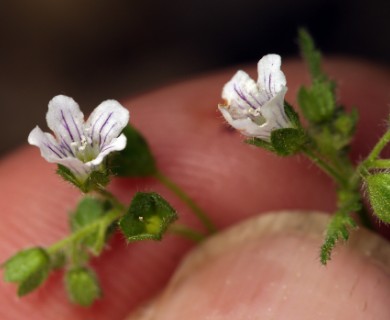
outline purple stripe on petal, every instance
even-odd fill
[[[106,134],[105,135],[101,145],[101,148],[105,146],[106,141],[107,137],[114,127],[116,127],[116,123],[113,123],[113,124]]]
[[[93,140],[94,135],[95,127],[98,122],[103,115],[103,113],[99,115],[99,116],[94,123],[92,127],[91,134],[90,136],[92,141],[91,140],[91,145],[92,147],[93,143],[94,138]]]
[[[73,136],[71,132],[68,124],[66,120],[64,115],[63,110],[61,110],[61,114],[63,122],[63,124],[68,133],[70,137],[73,142],[75,141]]]
[[[260,107],[264,105],[266,101],[262,101],[260,102],[251,92],[250,95],[252,98],[253,99],[257,102],[255,103],[258,103]]]
[[[79,129],[76,123],[75,122],[74,118],[72,114],[70,114],[73,124],[77,131],[79,138],[80,142],[82,139],[81,134]]]
[[[53,149],[50,145],[46,143],[47,144],[43,144],[57,156],[61,159],[63,158],[60,154]]]
[[[59,152],[65,157],[67,156],[66,152],[61,148],[53,144],[50,144],[50,146],[57,150]]]
[[[72,150],[69,145],[62,136],[60,136],[61,140],[61,144],[60,142],[61,147],[70,153],[73,157],[75,156]]]
[[[256,109],[258,108],[252,104],[245,96],[236,86],[235,84],[234,86],[234,90],[240,98],[248,104],[251,108]]]
[[[99,145],[103,144],[102,143],[101,134],[103,129],[106,125],[108,122],[108,121],[111,117],[113,113],[112,111],[108,116],[107,118],[101,127],[99,131]]]

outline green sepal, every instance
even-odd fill
[[[81,189],[81,184],[72,172],[71,170],[64,166],[60,164],[59,163],[57,169],[56,173],[62,177],[65,181],[69,182],[78,188]]]
[[[329,82],[320,82],[316,81],[310,88],[301,87],[298,92],[297,98],[300,107],[306,119],[313,123],[317,124],[331,120],[333,116],[336,107],[335,103],[335,99],[332,90],[332,88]]]
[[[298,114],[290,104],[286,101],[284,101],[284,110],[287,117],[290,121],[294,128],[298,129],[302,127],[300,121],[299,116]]]
[[[100,298],[102,294],[100,286],[96,276],[94,272],[90,269],[83,267],[78,267],[67,271],[65,277],[65,282],[68,295],[71,301],[79,305],[87,307],[93,304],[94,301]]]
[[[134,197],[126,214],[120,219],[119,224],[121,230],[127,239],[128,241],[151,240],[160,240],[170,224],[174,222],[177,218],[176,212],[166,200],[156,193],[147,193],[139,192]]]
[[[268,150],[268,151],[275,152],[275,150],[271,143],[266,141],[259,138],[251,138],[245,140],[245,143]]]
[[[71,170],[64,166],[59,164],[57,169],[57,173],[65,180],[69,182],[78,188],[84,193],[87,193],[93,190],[98,189],[103,189],[110,181],[109,177],[109,173],[107,170],[103,171],[96,170],[91,172],[91,173],[85,181],[79,181],[75,175],[73,174]]]
[[[109,174],[108,170],[101,171],[97,170],[98,171],[92,171],[92,172],[83,184],[83,189],[81,190],[85,193],[98,189],[104,189],[106,185],[110,182]]]
[[[331,254],[336,244],[340,240],[346,241],[349,237],[349,233],[350,229],[355,228],[356,224],[352,217],[347,214],[338,212],[331,219],[330,223],[328,224],[325,239],[323,245],[321,246],[320,259],[322,264],[326,265],[331,258]]]
[[[382,221],[386,223],[390,223],[390,173],[376,173],[365,177],[369,200],[372,207],[376,216]]]
[[[21,251],[5,262],[2,267],[5,269],[4,276],[4,280],[8,282],[13,282],[19,284],[18,291],[18,296],[24,296],[37,288],[45,281],[50,271],[51,264],[49,255],[47,253],[43,248],[36,247]]]
[[[271,136],[271,143],[276,153],[280,156],[287,156],[295,154],[301,151],[303,146],[306,141],[306,137],[303,131],[299,129],[291,128],[282,128],[284,129],[279,129],[272,131]]]
[[[126,149],[112,154],[108,159],[108,167],[114,175],[128,177],[142,177],[154,175],[157,171],[155,160],[151,152],[146,140],[134,127],[128,125],[124,128],[123,133],[127,139]]]

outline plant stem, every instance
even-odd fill
[[[80,229],[73,233],[69,236],[59,241],[51,246],[47,248],[47,252],[51,255],[72,244],[80,240],[89,235],[94,231],[98,231],[101,228],[105,227],[105,229],[116,220],[122,216],[123,212],[120,210],[112,210],[106,214],[106,215],[92,223]]]
[[[347,184],[347,179],[345,179],[342,175],[320,158],[311,150],[310,150],[306,148],[301,151],[314,163],[321,169],[330,176],[341,186],[346,186]]]
[[[210,234],[216,232],[217,228],[209,218],[205,212],[190,198],[182,189],[167,177],[160,172],[157,172],[154,177],[158,180],[175,194],[190,208],[195,215],[203,224]]]
[[[197,243],[201,242],[205,239],[205,235],[202,234],[184,225],[175,223],[176,224],[172,224],[169,228],[169,231],[173,233],[178,235],[183,236]]]
[[[370,164],[367,164],[367,169],[389,169],[390,167],[390,159],[379,159],[377,160],[373,160],[368,163]]]
[[[381,138],[374,147],[373,149],[363,162],[364,163],[369,165],[370,163],[371,162],[377,159],[383,149],[390,141],[390,130],[387,130]]]
[[[125,210],[125,206],[110,192],[105,189],[96,189],[95,191],[99,194],[103,196],[105,198],[109,200],[114,206],[115,207],[120,210]]]

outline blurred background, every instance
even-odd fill
[[[239,63],[254,62],[265,53],[275,52],[285,56],[297,55],[296,32],[299,26],[307,27],[324,53],[350,55],[389,66],[390,60],[390,5],[388,0],[353,0],[349,1],[331,0],[171,0],[165,1],[137,0],[0,0],[0,155],[25,141],[30,130],[37,124],[45,127],[45,116],[48,101],[56,94],[64,94],[74,97],[86,114],[103,100],[109,98],[121,99],[195,76],[199,74]]]

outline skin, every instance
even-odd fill
[[[236,70],[225,71],[173,85],[124,102],[131,110],[131,123],[142,131],[149,142],[161,171],[188,192],[222,229],[249,217],[272,210],[289,209],[320,210],[330,212],[335,209],[335,195],[332,181],[302,157],[280,158],[242,143],[243,137],[228,128],[216,109],[223,84],[227,82]],[[318,307],[326,297],[326,310],[335,310],[331,315],[333,319],[345,319],[346,314],[340,311],[340,303],[352,311],[347,314],[349,319],[361,319],[361,309],[347,307],[361,304],[365,297],[369,296],[367,302],[373,312],[365,315],[364,319],[390,319],[390,312],[387,300],[389,295],[390,277],[388,272],[374,267],[372,263],[357,253],[342,255],[340,259],[335,258],[330,272],[339,276],[324,278],[318,274],[319,266],[317,259],[319,241],[296,236],[282,238],[278,236],[244,244],[227,251],[218,258],[207,263],[180,288],[170,292],[172,298],[161,311],[161,319],[180,315],[185,309],[187,318],[195,301],[201,301],[193,319],[201,319],[211,314],[214,304],[205,303],[212,293],[221,297],[217,302],[218,309],[228,315],[228,310],[237,310],[241,302],[252,297],[233,290],[224,294],[223,280],[229,275],[236,285],[243,283],[251,290],[265,284],[257,277],[260,269],[263,280],[277,277],[287,288],[293,281],[295,298],[289,303],[278,303],[284,293],[278,289],[263,293],[263,310],[270,306],[278,308],[279,313],[273,315],[272,319],[293,319],[292,309],[304,313],[307,319],[321,319]],[[71,305],[66,298],[60,272],[54,273],[46,284],[36,292],[22,299],[16,297],[14,285],[0,282],[0,319],[55,319],[122,319],[164,288],[184,254],[193,246],[189,241],[170,235],[161,243],[147,242],[126,245],[121,236],[115,235],[102,257],[93,261],[93,266],[100,277],[105,296],[91,308],[87,309]],[[68,231],[66,213],[72,210],[80,197],[78,191],[62,181],[54,174],[55,166],[46,163],[34,147],[24,146],[0,160],[0,213],[2,221],[0,225],[0,261],[4,261],[18,250],[34,245],[48,246],[66,235]],[[338,81],[340,101],[344,104],[358,106],[361,120],[351,154],[355,160],[367,153],[384,130],[384,121],[388,116],[390,76],[388,71],[359,61],[336,59],[326,63],[326,69],[332,77]],[[181,202],[165,188],[153,179],[115,179],[109,188],[123,201],[128,203],[136,191],[143,190],[160,192],[177,209],[183,222],[196,228],[200,226]],[[289,89],[286,99],[295,105],[296,89],[309,79],[301,63],[287,60],[283,66]],[[362,275],[357,292],[345,300],[328,284],[339,278],[337,292],[351,292],[358,273]],[[290,265],[304,272],[304,280],[297,282],[294,272],[284,272],[282,279],[276,270]],[[256,304],[251,304],[241,319],[257,319]],[[265,266],[262,259],[252,257],[259,249],[268,259]],[[180,309],[169,309],[169,302],[179,298]],[[193,290],[196,283],[203,283],[206,291]],[[315,294],[307,289],[309,283],[315,283]],[[247,267],[244,272],[237,272],[237,264]],[[303,245],[306,249],[294,255],[293,251]],[[352,269],[345,268],[352,260]]]

